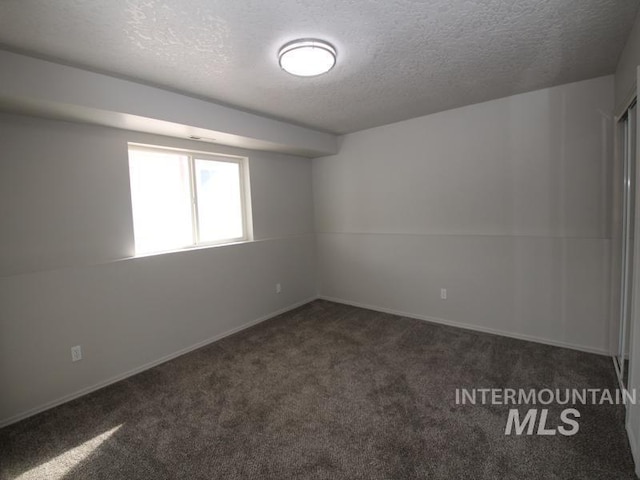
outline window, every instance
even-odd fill
[[[136,255],[172,250],[188,247],[236,242],[249,239],[245,178],[247,166],[245,158],[230,157],[192,152],[129,145],[129,165]]]

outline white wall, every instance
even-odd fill
[[[313,232],[310,160],[290,156],[243,150],[105,128],[0,114],[0,145],[4,146],[0,166],[0,383],[0,424],[14,420],[41,407],[120,376],[246,324],[316,296],[315,274],[315,238]],[[255,242],[132,259],[133,243],[127,157],[127,141],[249,156]],[[85,359],[74,364],[70,360],[70,346],[82,344]],[[283,294],[275,295],[275,282],[282,282]]]
[[[0,108],[16,112],[150,133],[182,138],[193,136],[216,139],[217,143],[232,146],[315,157],[335,153],[337,140],[335,135],[299,126],[231,108],[207,101],[146,85],[6,51],[0,50]]]
[[[613,76],[609,76],[488,102],[347,135],[337,155],[313,160],[313,181],[318,241],[320,292],[324,297],[453,323],[598,352],[608,352],[610,163],[612,142]],[[448,288],[448,300],[439,300],[440,288]]]

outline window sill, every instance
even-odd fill
[[[254,239],[235,239],[228,241],[193,245],[175,249],[144,253],[137,254],[137,253],[132,256],[133,259],[151,257],[155,256],[185,252],[202,250],[220,247],[231,246],[255,242]]]

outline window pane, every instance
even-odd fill
[[[240,179],[240,165],[237,163],[195,159],[195,174],[198,210],[199,234],[201,242],[211,242],[220,240],[241,238],[244,236],[242,210]]]
[[[194,244],[188,157],[178,153],[129,150],[129,161],[136,254],[154,252],[179,248]]]

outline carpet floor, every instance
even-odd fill
[[[0,430],[0,479],[365,479],[594,479],[613,480],[634,479],[633,464],[624,429],[624,407],[608,405],[580,405],[579,432],[573,436],[504,435],[510,405],[456,405],[456,388],[492,388],[617,388],[611,358],[469,331],[323,301],[316,301],[83,397]],[[548,426],[558,426],[561,407],[550,405]],[[529,407],[520,407],[522,417]]]

